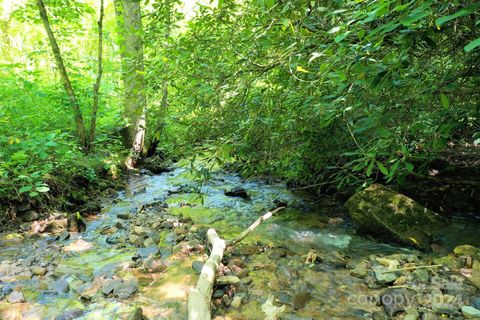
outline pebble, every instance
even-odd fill
[[[217,278],[216,283],[218,285],[223,285],[236,284],[240,282],[240,279],[236,276],[222,276]]]
[[[125,281],[118,285],[114,287],[113,294],[116,296],[121,299],[125,299],[132,295],[133,294],[138,290],[138,282],[137,280],[133,278]]]
[[[84,313],[84,311],[80,309],[74,309],[66,312],[59,316],[55,317],[55,320],[72,320],[81,317]]]
[[[473,307],[478,308],[476,309],[480,309],[480,297],[474,297],[476,298],[472,298],[472,303]]]
[[[117,218],[127,220],[131,218],[129,217],[131,217],[129,213],[119,213],[118,215],[117,213]]]
[[[36,276],[43,276],[47,273],[47,269],[43,267],[39,266],[35,266],[31,268],[31,270],[32,274]]]
[[[9,295],[7,299],[7,301],[13,304],[14,303],[20,303],[25,302],[25,299],[23,294],[21,291],[13,290]]]
[[[387,289],[381,296],[381,301],[387,314],[392,317],[400,313],[405,311],[408,306],[408,302],[412,301],[411,299],[413,294],[409,290],[401,288],[394,288],[392,289]]]
[[[358,278],[365,278],[368,274],[366,262],[361,261],[352,271],[351,269],[350,273],[351,275]]]
[[[303,291],[304,292],[299,292],[294,295],[292,299],[292,304],[295,309],[302,309],[310,299],[311,295],[307,292]]]
[[[456,297],[449,295],[441,295],[437,294],[433,296],[432,307],[432,309],[435,313],[440,314],[447,314],[451,315],[457,312],[459,308],[452,304],[456,301]]]
[[[466,319],[479,319],[480,317],[480,310],[477,309],[470,306],[464,306],[461,308],[462,314]]]
[[[69,290],[69,285],[65,278],[61,278],[53,283],[52,287],[54,291],[58,294],[67,293]]]
[[[386,284],[393,283],[398,277],[397,272],[389,272],[390,270],[386,267],[378,265],[379,266],[375,266],[372,268],[375,274],[376,281],[382,284]]]
[[[231,306],[235,308],[239,308],[241,306],[242,302],[242,298],[239,296],[235,296],[232,301],[231,304]]]
[[[122,280],[120,279],[109,279],[111,280],[107,280],[102,287],[102,291],[104,295],[108,295],[113,292],[116,287],[122,283]]]
[[[192,264],[192,269],[196,272],[194,273],[200,274],[202,269],[204,265],[204,262],[200,261],[194,261]]]
[[[427,269],[416,269],[413,273],[414,277],[421,282],[425,282],[424,283],[428,282],[429,278],[429,273]]]

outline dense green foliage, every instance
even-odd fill
[[[115,98],[116,85],[114,77],[102,85],[103,97],[98,123],[100,131],[95,142],[95,150],[89,155],[84,155],[78,146],[67,96],[55,72],[47,42],[41,32],[41,25],[31,24],[38,22],[34,5],[29,2],[27,8],[21,7],[13,12],[2,28],[2,38],[8,40],[2,43],[2,52],[9,52],[13,55],[4,55],[0,65],[0,170],[0,199],[3,205],[11,203],[32,203],[40,206],[58,203],[63,206],[65,202],[82,203],[88,193],[103,184],[103,179],[118,175],[124,153],[116,128],[122,125],[121,111]],[[62,48],[66,54],[68,67],[82,110],[87,112],[91,109],[94,62],[93,55],[95,42],[93,21],[86,31],[81,24],[82,15],[94,13],[94,8],[80,3],[78,10],[69,11],[59,2],[56,7],[52,1],[51,6],[57,18],[52,20],[61,40],[65,44]],[[115,60],[106,61],[107,74],[116,73],[115,69],[117,64]],[[81,46],[65,41],[73,34],[77,34],[75,40],[86,44]],[[23,27],[33,32],[26,34],[20,32]],[[107,51],[111,55],[113,51],[110,44]]]
[[[218,151],[216,155],[233,156],[245,174],[271,174],[306,184],[315,184],[333,180],[339,187],[363,184],[374,179],[400,180],[410,171],[425,172],[429,161],[445,148],[448,141],[457,140],[471,142],[479,137],[479,47],[479,6],[476,2],[410,1],[383,0],[379,1],[248,1],[237,3],[223,0],[216,9],[205,5],[177,36],[168,38],[166,49],[160,59],[156,50],[150,61],[165,61],[165,66],[148,70],[154,85],[160,86],[158,80],[168,78],[170,82],[170,103],[163,149],[179,154],[208,142]]]
[[[426,173],[430,162],[453,143],[476,144],[480,138],[479,76],[480,72],[480,5],[474,1],[402,1],[398,0],[362,1],[278,1],[270,0],[205,2],[187,10],[193,3],[174,0],[142,1],[143,30],[130,31],[142,34],[145,44],[145,76],[148,101],[146,150],[158,144],[157,153],[176,158],[204,153],[220,164],[227,164],[246,175],[270,175],[305,185],[333,185],[336,189],[364,186],[375,180],[401,183],[410,172]],[[102,84],[97,134],[94,150],[85,155],[77,144],[71,110],[57,74],[48,42],[41,25],[35,1],[26,0],[11,8],[5,0],[0,26],[0,59],[0,200],[15,201],[30,198],[41,202],[62,192],[55,190],[55,177],[67,182],[81,176],[88,185],[120,165],[127,153],[119,135],[126,122],[123,111],[120,64],[123,51],[115,40],[119,39],[113,1],[106,1],[104,61],[105,80]],[[83,114],[89,121],[96,62],[97,27],[95,21],[99,3],[79,0],[50,0],[45,3]]]

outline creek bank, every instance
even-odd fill
[[[268,208],[274,208],[280,199],[292,206],[256,230],[243,242],[227,251],[219,268],[219,279],[213,293],[213,312],[218,319],[264,319],[263,306],[269,301],[271,309],[282,310],[281,319],[330,319],[387,318],[393,312],[395,318],[431,315],[434,319],[442,317],[444,306],[421,303],[387,309],[374,301],[393,286],[423,287],[413,295],[417,299],[429,292],[448,299],[455,291],[454,283],[463,295],[452,316],[463,319],[462,305],[478,309],[474,303],[480,296],[478,289],[468,277],[475,280],[476,248],[460,247],[447,256],[420,253],[406,248],[385,245],[359,237],[344,219],[341,205],[311,203],[290,193],[283,187],[252,181],[243,181],[238,177],[219,172],[204,188],[204,205],[190,192],[195,185],[180,168],[161,175],[132,177],[127,190],[111,203],[106,203],[101,216],[87,217],[85,232],[38,233],[24,232],[8,237],[0,236],[0,293],[0,318],[8,312],[22,316],[32,315],[47,319],[62,318],[78,312],[84,319],[115,318],[178,319],[186,314],[186,293],[196,283],[199,269],[207,257],[206,234],[208,226],[217,229],[222,237],[233,238]],[[224,191],[240,186],[248,192],[250,199],[225,196]],[[438,277],[430,270],[423,268],[385,272],[389,268],[416,267],[439,263],[443,267],[431,267]],[[23,294],[24,302],[12,303],[6,298],[15,290]],[[313,206],[318,211],[308,211]],[[458,267],[452,270],[450,263]]]

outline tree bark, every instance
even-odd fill
[[[130,158],[127,162],[127,166],[134,167],[137,161],[143,153],[146,127],[146,114],[145,116],[146,103],[144,69],[143,44],[140,2],[133,0],[116,0],[115,5],[120,32],[122,41],[121,46],[123,52],[122,57],[122,72],[124,85],[125,99],[125,114],[127,121],[127,128],[125,136],[126,143],[131,149],[131,154]]]
[[[37,5],[39,9],[39,13],[49,39],[50,44],[52,49],[57,67],[59,70],[62,82],[68,96],[71,108],[74,116],[74,120],[80,145],[84,151],[87,149],[87,140],[85,127],[83,118],[78,101],[76,97],[64,64],[58,44],[51,28],[46,9],[43,0],[37,0]]]
[[[102,66],[103,44],[103,29],[104,7],[104,0],[100,0],[100,10],[99,19],[97,23],[98,27],[98,38],[99,36],[98,44],[98,53],[97,60],[98,58],[97,70],[97,74],[96,81],[93,86],[93,100],[91,120],[90,127],[89,141],[88,145],[89,149],[91,148],[94,140],[95,139],[96,129],[97,114],[99,106],[99,91],[101,83],[102,76],[103,70]]]

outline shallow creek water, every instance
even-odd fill
[[[214,308],[214,313],[224,315],[221,319],[263,319],[262,305],[271,292],[277,297],[277,305],[286,304],[288,309],[283,319],[371,319],[371,312],[380,309],[377,305],[350,299],[349,297],[365,295],[367,289],[363,281],[349,275],[349,269],[331,263],[305,264],[306,254],[313,249],[318,254],[347,256],[353,260],[374,254],[417,253],[407,248],[385,244],[358,235],[346,217],[343,207],[330,199],[314,199],[288,191],[283,184],[270,184],[257,180],[247,181],[233,174],[218,171],[202,188],[203,202],[195,193],[175,192],[182,187],[196,185],[183,168],[177,168],[171,172],[153,176],[141,175],[131,178],[126,189],[111,203],[106,203],[100,216],[88,219],[87,230],[80,234],[74,234],[67,240],[56,240],[54,235],[44,235],[17,241],[8,241],[0,234],[0,261],[23,263],[32,255],[37,255],[37,264],[47,267],[48,273],[44,276],[32,276],[25,267],[26,273],[0,277],[0,285],[7,283],[21,289],[25,296],[25,303],[11,304],[4,299],[0,301],[0,319],[53,319],[71,310],[83,310],[79,319],[125,319],[136,305],[141,306],[147,319],[186,319],[186,292],[195,284],[198,277],[192,269],[193,260],[205,260],[206,254],[172,255],[164,258],[170,263],[165,272],[149,273],[127,267],[138,249],[129,243],[121,245],[108,243],[100,231],[117,223],[117,214],[128,213],[135,215],[140,206],[160,200],[168,203],[167,213],[191,218],[195,224],[215,228],[224,239],[232,238],[272,207],[275,200],[288,203],[289,207],[256,229],[242,244],[265,248],[245,259],[251,280],[241,306],[237,308]],[[114,274],[124,279],[137,278],[139,286],[135,294],[124,300],[97,294],[88,301],[80,299],[82,290],[75,290],[93,282],[100,276],[108,277]],[[480,240],[465,224],[451,224],[452,232],[445,235],[447,248],[467,241],[476,246]],[[66,253],[60,249],[81,238],[94,246],[89,250]],[[53,282],[60,277],[66,278],[71,289],[61,294],[52,291]],[[244,188],[251,198],[247,199],[225,196],[223,191],[236,187]],[[267,256],[268,248],[279,248],[288,252],[286,256],[272,258]]]

